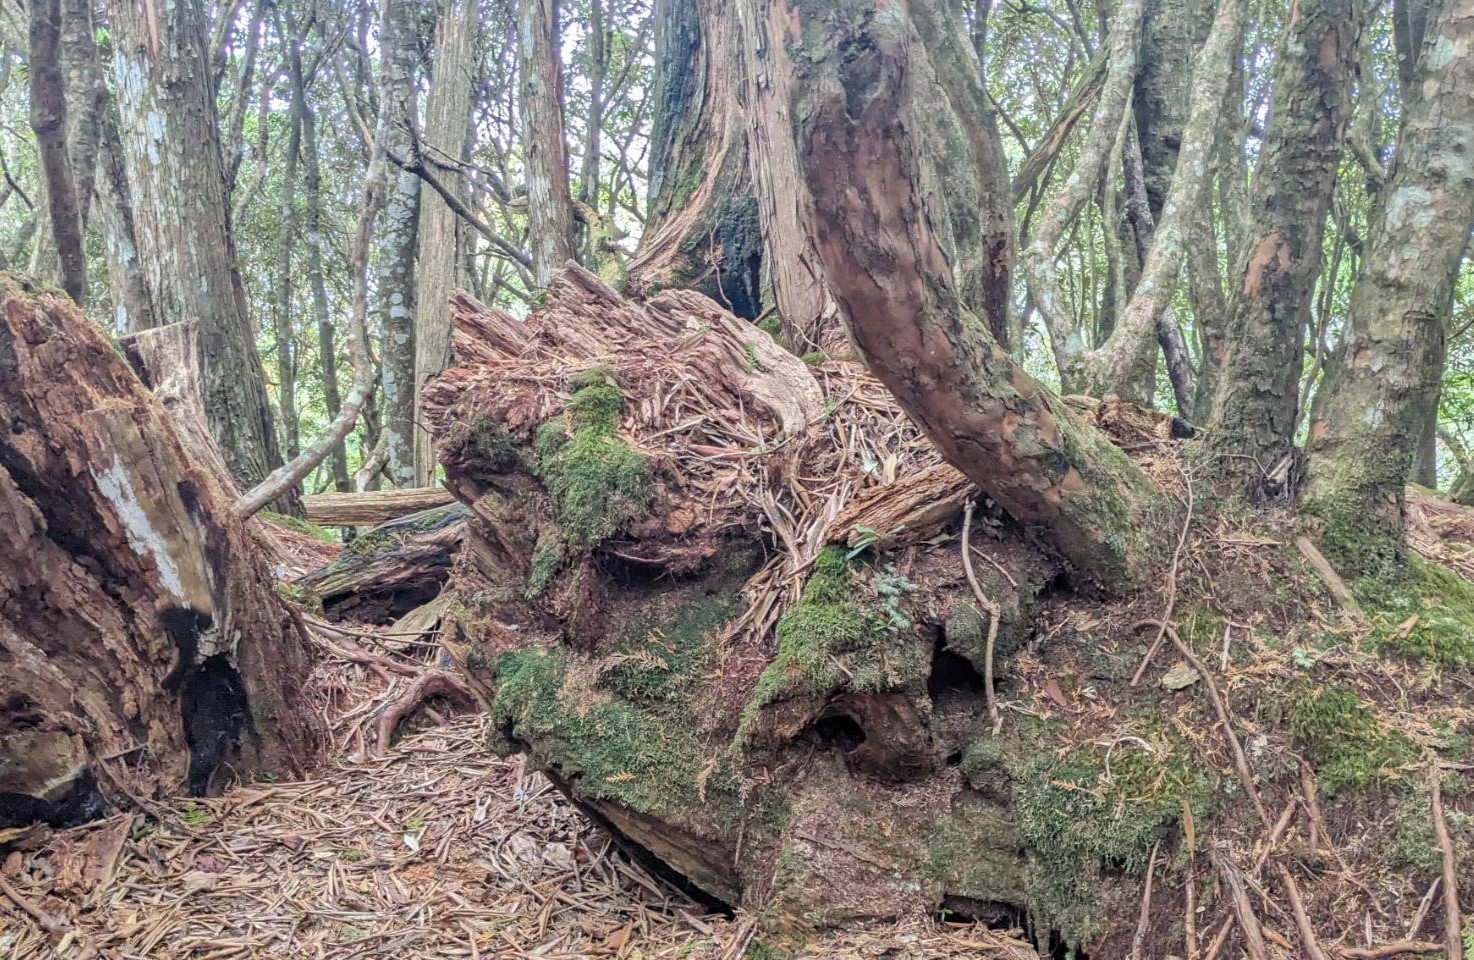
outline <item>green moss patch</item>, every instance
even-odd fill
[[[539,429],[535,442],[540,472],[552,497],[567,540],[570,546],[587,547],[616,534],[627,524],[648,514],[652,495],[645,457],[616,434],[617,421],[624,404],[624,395],[606,372],[590,371],[580,375],[580,385],[570,400],[568,422],[550,422]]]
[[[1383,727],[1368,707],[1353,690],[1337,683],[1317,689],[1298,700],[1292,708],[1290,720],[1292,740],[1316,771],[1322,789],[1327,796],[1358,791],[1369,787],[1404,782],[1399,768],[1417,761],[1417,748],[1404,734]]]
[[[303,519],[269,511],[263,511],[257,515],[262,519],[274,525],[312,538],[327,543],[337,544],[341,542],[338,536],[328,529]]]
[[[533,599],[542,594],[562,566],[566,545],[560,533],[555,530],[544,530],[539,535],[530,560],[530,566],[525,593],[527,599]]]
[[[1382,648],[1402,655],[1451,667],[1474,665],[1474,585],[1450,570],[1410,553],[1397,572],[1375,578],[1365,578],[1356,582],[1355,591],[1372,616],[1378,642]]]

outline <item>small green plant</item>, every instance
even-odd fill
[[[761,362],[756,351],[756,345],[751,341],[746,341],[744,344],[745,367],[748,372],[767,372],[766,368]]]
[[[338,859],[347,863],[354,863],[363,861],[367,859],[369,855],[366,850],[359,848],[349,848],[342,851],[338,854]]]
[[[412,834],[418,834],[424,831],[426,825],[424,820],[420,815],[415,815],[408,818],[404,821],[405,832]]]
[[[806,365],[811,367],[821,365],[829,359],[824,353],[817,351],[812,351],[804,354],[800,360]]]
[[[213,822],[213,818],[209,812],[192,803],[187,803],[181,808],[179,816],[181,821],[191,828],[198,829],[206,826]]]

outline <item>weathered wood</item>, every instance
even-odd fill
[[[303,496],[302,500],[306,521],[324,526],[374,526],[418,512],[454,502],[449,492],[437,487],[420,487],[353,493],[332,493]]]
[[[0,276],[0,407],[8,415],[0,452],[0,552],[26,562],[0,565],[0,767],[19,771],[0,784],[0,823],[43,817],[57,821],[87,819],[103,809],[102,790],[118,786],[140,798],[203,789],[222,760],[237,776],[298,774],[316,758],[323,738],[319,719],[301,703],[308,662],[304,641],[278,597],[260,545],[248,528],[229,514],[230,495],[212,471],[193,460],[165,404],[145,388],[98,330],[68,302],[13,275]]]
[[[324,613],[331,619],[351,618],[360,621],[388,624],[438,595],[466,533],[467,507],[456,504],[423,511],[386,523],[356,538],[334,562],[297,580],[296,584],[322,601]]]

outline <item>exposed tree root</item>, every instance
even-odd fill
[[[422,704],[434,697],[444,697],[457,701],[468,710],[475,710],[479,706],[476,697],[465,683],[456,676],[447,672],[438,670],[420,675],[404,694],[387,703],[378,717],[376,755],[382,756],[388,750],[395,732],[404,719]]]

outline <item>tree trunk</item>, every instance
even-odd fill
[[[1147,0],[1143,28],[1141,59],[1134,92],[1134,118],[1141,145],[1146,193],[1154,221],[1160,221],[1170,186],[1178,166],[1179,153],[1190,109],[1190,93],[1196,69],[1194,53],[1203,41],[1213,17],[1215,0]]]
[[[0,799],[0,825],[37,818],[70,823],[98,816],[117,790],[145,798],[204,791],[223,761],[236,776],[298,776],[319,756],[325,734],[314,709],[305,709],[303,685],[309,666],[302,636],[279,598],[256,539],[228,510],[228,493],[190,457],[162,403],[141,384],[109,343],[76,309],[55,296],[30,293],[12,280],[0,282],[0,403],[12,418],[0,441],[0,513],[11,519],[0,533],[7,553],[27,560],[0,568],[0,655],[8,664],[0,679],[0,768],[7,771]]]
[[[811,55],[793,62],[799,81],[783,115],[795,118],[794,144],[814,200],[815,247],[862,357],[944,455],[1021,524],[1037,528],[1079,569],[1117,587],[1143,572],[1160,542],[1160,494],[1122,454],[1016,365],[962,303],[951,275],[952,256],[933,226],[948,223],[946,198],[935,190],[939,174],[932,165],[946,141],[931,94],[937,77],[910,22],[878,15],[867,3],[844,3],[839,14],[820,20],[798,4],[787,11],[795,33],[811,51],[850,49],[853,55]]]
[[[378,232],[379,250],[380,351],[381,375],[380,383],[387,475],[394,486],[415,486],[415,375],[416,257],[421,181],[415,172],[397,166],[389,168],[382,229]],[[415,128],[418,116],[416,77],[417,57],[417,7],[408,0],[385,0],[380,34],[381,50],[380,111],[377,135],[391,155],[407,158],[416,157],[419,150]]]
[[[316,113],[304,99],[303,128],[304,171],[303,175],[305,199],[304,220],[304,237],[307,254],[307,271],[317,332],[319,359],[325,407],[330,418],[336,418],[342,408],[337,365],[337,352],[334,324],[327,296],[323,265],[322,206],[321,176],[316,129]],[[333,445],[331,456],[334,484],[339,493],[351,491],[345,442],[340,440]]]
[[[1353,288],[1344,347],[1338,360],[1329,366],[1310,431],[1310,476],[1303,509],[1320,518],[1327,557],[1351,570],[1372,570],[1398,551],[1403,528],[1404,485],[1430,406],[1436,402],[1454,284],[1474,219],[1474,173],[1467,156],[1474,131],[1474,0],[1446,0],[1436,20],[1430,20],[1422,65],[1381,209],[1367,243],[1362,272]]]
[[[436,465],[429,432],[419,423],[419,392],[425,382],[442,371],[450,364],[450,296],[461,284],[461,252],[465,225],[438,194],[432,191],[421,198],[418,246],[417,307],[415,322],[415,484],[423,487],[433,482]],[[464,199],[464,176],[460,169],[471,135],[471,87],[479,8],[473,0],[445,0],[440,12],[434,44],[433,77],[427,99],[425,133],[421,159],[443,185]]]
[[[101,87],[91,6],[86,0],[44,0],[30,8],[31,122],[37,137],[43,176],[39,193],[44,201],[37,212],[42,222],[32,254],[30,272],[44,279],[57,281],[80,303],[86,298],[87,284],[84,242],[97,159],[99,106]]]
[[[1356,0],[1301,0],[1281,47],[1275,70],[1269,125],[1253,186],[1250,225],[1232,293],[1225,366],[1214,408],[1210,435],[1220,473],[1243,485],[1253,501],[1264,503],[1294,495],[1284,488],[1281,460],[1299,455],[1294,441],[1305,331],[1322,262],[1322,237],[1344,149],[1351,83],[1356,62],[1357,10]]]
[[[588,106],[585,118],[585,134],[579,172],[579,200],[589,215],[579,228],[581,260],[593,270],[605,256],[603,245],[609,239],[597,216],[600,198],[600,168],[609,56],[610,25],[603,0],[590,0],[587,31],[589,47],[587,63],[583,71],[588,88]]]
[[[102,232],[107,265],[115,331],[142,330],[160,326],[160,321],[138,252],[137,232],[131,191],[128,184],[119,130],[120,122],[116,104],[104,86],[99,120],[100,136],[98,190],[103,226]]]
[[[280,195],[278,253],[273,307],[275,356],[277,375],[277,393],[282,425],[282,442],[286,459],[295,458],[300,451],[300,424],[296,398],[297,361],[293,319],[293,272],[292,253],[297,234],[296,185],[301,153],[303,100],[306,92],[294,84],[290,100],[288,125],[289,129],[286,159]]]
[[[556,0],[519,0],[518,18],[521,122],[528,205],[528,231],[534,281],[544,287],[554,271],[573,256],[573,222],[563,118],[563,91],[559,45],[558,8]]]
[[[138,259],[152,295],[156,321],[167,323],[192,318],[199,320],[201,372],[210,427],[236,480],[243,486],[253,486],[280,462],[262,367],[238,269],[221,161],[219,128],[206,39],[205,16],[200,0],[181,0],[163,8],[117,1],[110,5],[124,164],[134,216]]]
[[[908,8],[915,39],[941,94],[923,114],[937,156],[928,187],[946,201],[934,211],[945,216],[936,238],[956,277],[956,292],[1000,342],[1007,343],[1008,283],[1013,264],[1012,206],[1002,147],[982,83],[977,58],[949,4],[918,0]],[[795,75],[810,57],[823,57],[828,51],[812,46],[825,40],[797,29],[792,4],[776,0],[738,4],[744,45],[745,101],[750,119],[750,160],[767,254],[768,274],[790,342],[802,350],[816,346],[829,351],[843,349],[843,317],[813,243],[813,200],[803,178],[790,127],[794,119],[786,112],[796,93]]]
[[[639,248],[629,268],[629,288],[646,293],[671,286],[695,289],[726,305],[736,315],[754,319],[763,312],[763,241],[749,167],[747,137],[739,94],[740,74],[734,69],[739,53],[733,33],[735,14],[730,4],[712,0],[659,0],[654,9],[656,58],[647,217]]]

